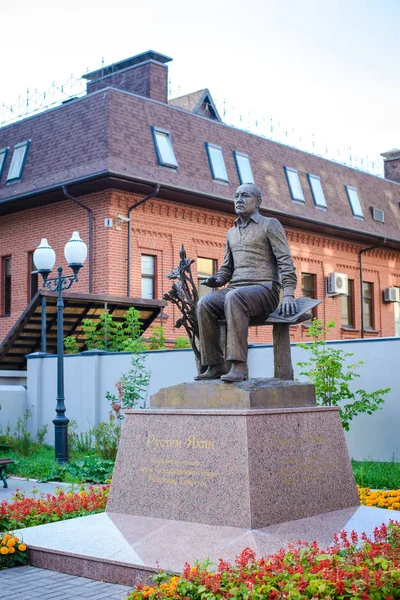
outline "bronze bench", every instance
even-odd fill
[[[259,317],[250,319],[249,326],[259,326],[272,325],[273,329],[274,374],[275,378],[290,380],[294,380],[294,373],[291,359],[290,342],[290,325],[295,325],[313,318],[310,311],[323,301],[304,297],[296,298],[296,303],[298,311],[296,314],[286,317],[279,315],[279,308],[273,313],[269,315],[263,315]],[[221,347],[226,349],[226,320],[219,320]]]
[[[8,486],[6,478],[6,466],[10,464],[14,464],[15,461],[11,459],[5,458],[0,458],[0,478],[3,482],[3,486],[4,488],[8,488]]]

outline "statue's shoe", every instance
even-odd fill
[[[227,374],[220,377],[221,381],[228,382],[239,382],[248,379],[248,368],[246,363],[242,362],[238,362],[233,364],[230,370]]]
[[[222,363],[217,365],[213,365],[209,366],[205,372],[197,375],[194,379],[197,380],[208,380],[217,379],[221,377],[221,375],[227,374],[227,370]]]

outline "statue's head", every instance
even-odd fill
[[[249,217],[253,214],[258,211],[262,201],[261,189],[253,183],[245,183],[238,187],[234,196],[235,198],[235,212],[241,217]]]

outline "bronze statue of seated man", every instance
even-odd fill
[[[250,318],[269,314],[275,311],[279,304],[281,286],[284,290],[280,313],[284,315],[291,315],[297,312],[294,294],[297,282],[296,271],[283,227],[277,219],[262,216],[259,211],[262,200],[260,188],[251,183],[240,185],[235,194],[235,211],[238,216],[233,227],[228,231],[224,261],[215,276],[208,277],[202,284],[212,288],[219,288],[229,283],[227,287],[204,296],[197,305],[201,356],[202,365],[207,367],[205,371],[197,376],[196,380],[220,379],[227,382],[237,382],[248,378],[247,356],[248,352],[248,330]],[[226,347],[226,357],[220,345],[218,323],[222,319],[226,319],[227,324]],[[229,372],[226,372],[225,361],[229,361],[231,365]]]

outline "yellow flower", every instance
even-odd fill
[[[9,553],[9,549],[8,548],[4,546],[4,547],[1,548],[0,551],[1,554],[5,555]]]
[[[8,540],[7,545],[9,548],[15,546],[16,542],[13,538]]]
[[[8,550],[9,554],[15,553],[15,549],[12,545],[12,547],[9,547]]]
[[[22,552],[25,552],[26,550],[26,545],[22,543],[18,545],[18,550]]]
[[[7,541],[12,538],[12,535],[8,534],[6,534],[3,539],[5,540],[3,541]]]

